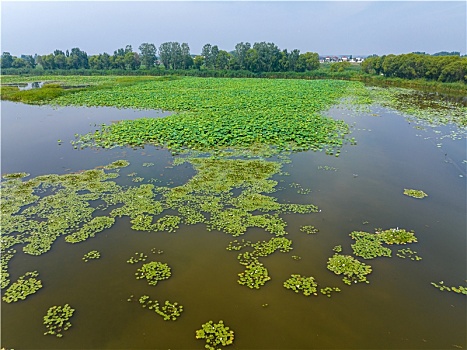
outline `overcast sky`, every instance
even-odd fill
[[[442,51],[459,51],[466,54],[466,24],[467,10],[466,1],[261,1],[254,2],[246,1],[144,1],[140,2],[128,1],[59,1],[7,1],[1,0],[1,51],[17,56],[24,54],[50,54],[56,49],[65,50],[77,47],[91,55],[106,52],[112,54],[114,50],[130,45],[137,51],[140,44],[145,42],[153,43],[157,46],[166,41],[188,42],[192,54],[199,54],[203,45],[209,43],[227,51],[233,50],[237,42],[273,42],[281,49],[317,52],[321,55],[340,54],[364,55],[375,54],[398,54],[419,51],[430,53]]]

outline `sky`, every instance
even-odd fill
[[[136,52],[141,43],[152,43],[157,47],[164,42],[173,41],[188,43],[192,54],[199,54],[204,44],[218,45],[219,49],[230,51],[240,42],[273,42],[281,49],[316,52],[322,55],[351,55],[358,56],[408,53],[418,51],[432,54],[441,51],[459,51],[466,54],[467,1],[461,1],[137,1],[1,1],[1,51],[17,56],[24,54],[48,54],[57,49],[64,51],[77,47],[91,55],[107,52],[111,55],[116,49],[131,45]]]

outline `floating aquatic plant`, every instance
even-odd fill
[[[163,254],[163,250],[159,250],[155,248],[152,248],[151,251],[153,254],[157,254],[156,253],[160,255],[161,254]]]
[[[31,272],[26,272],[23,276],[19,277],[17,281],[11,284],[6,290],[2,300],[8,303],[17,302],[17,301],[26,299],[30,295],[36,293],[42,286],[42,282],[35,278],[39,276],[38,271],[33,271]]]
[[[68,321],[73,315],[75,309],[71,308],[69,304],[66,304],[62,306],[53,306],[48,309],[47,314],[43,317],[44,322],[43,323],[46,327],[48,331],[43,334],[45,335],[49,334],[57,336],[59,338],[63,336],[63,332],[69,329],[73,325]]]
[[[133,264],[146,261],[147,257],[148,256],[143,253],[140,253],[136,252],[128,261],[127,259],[127,263],[132,264]]]
[[[455,292],[455,293],[467,295],[467,287],[465,286],[457,286],[459,287],[452,286],[450,287],[445,285],[444,282],[445,281],[441,281],[437,283],[433,282],[431,282],[431,286],[432,285],[436,288],[437,288],[441,291]]]
[[[401,229],[397,228],[393,228],[386,230],[377,229],[376,232],[383,242],[390,245],[393,244],[402,244],[413,243],[417,242],[417,238],[415,237],[415,233],[412,231],[406,231],[405,229]]]
[[[126,167],[130,164],[128,161],[124,160],[118,160],[114,162],[113,162],[108,165],[104,166],[104,169],[114,169]]]
[[[209,350],[220,350],[220,346],[225,346],[233,344],[234,338],[234,332],[228,327],[220,320],[216,325],[212,320],[204,324],[202,324],[202,328],[200,330],[196,330],[196,339],[205,339],[206,343],[205,348]]]
[[[404,190],[403,194],[411,197],[421,199],[428,196],[425,192],[421,190],[409,189],[404,189]]]
[[[94,237],[96,233],[100,232],[111,227],[115,223],[115,219],[110,217],[100,216],[102,217],[95,217],[90,221],[86,223],[83,227],[74,233],[66,237],[65,240],[70,243],[78,243],[86,240],[91,237]]]
[[[271,279],[268,275],[268,270],[264,266],[264,265],[258,262],[254,262],[247,266],[244,272],[238,274],[239,278],[238,283],[246,286],[252,289],[258,289]]]
[[[382,246],[383,242],[381,236],[377,234],[373,234],[361,231],[354,231],[349,235],[357,242],[351,245],[353,251],[355,255],[362,257],[365,259],[371,259],[382,256],[391,257],[392,253],[390,249]]]
[[[174,321],[180,316],[183,311],[183,306],[175,302],[171,303],[170,301],[165,301],[162,305],[156,300],[151,300],[148,295],[142,295],[138,300],[139,304],[144,308],[148,308],[149,310],[153,310],[156,314],[160,315],[164,320],[169,320]],[[127,301],[134,301],[133,295]]]
[[[302,258],[301,257],[296,255],[292,255],[292,259],[297,260],[301,260]]]
[[[333,171],[337,171],[338,169],[336,167],[328,166],[327,165],[323,166],[319,165],[321,166],[318,166],[318,170]]]
[[[314,277],[310,277],[302,276],[299,274],[292,274],[290,278],[286,280],[283,284],[285,288],[293,290],[297,293],[302,292],[306,296],[314,295],[317,296],[317,287],[318,285],[315,280]]]
[[[414,251],[409,248],[405,248],[397,251],[396,255],[401,258],[408,258],[413,261],[418,261],[422,260],[422,257],[418,256],[416,251]]]
[[[341,290],[337,287],[325,287],[320,289],[320,293],[328,297],[329,298],[331,297],[331,293],[336,292],[340,292]]]
[[[186,150],[216,150],[220,152],[231,149],[248,150],[253,154],[259,150],[268,153],[289,149],[296,150],[318,150],[325,149],[332,153],[336,153],[343,143],[349,128],[344,122],[325,117],[319,113],[327,109],[345,95],[351,94],[357,85],[363,88],[361,83],[345,81],[305,81],[296,80],[292,81],[277,79],[269,80],[227,79],[185,77],[170,82],[152,81],[123,86],[116,85],[104,90],[87,90],[58,98],[53,102],[65,105],[101,105],[123,107],[170,110],[178,113],[164,118],[144,118],[133,120],[126,120],[103,126],[98,131],[78,136],[75,145],[80,147],[93,146],[108,148],[127,145],[134,146],[149,144],[164,146],[175,152]],[[295,91],[300,91],[299,97]]]
[[[303,225],[305,226],[301,226],[300,229],[301,232],[304,232],[308,234],[315,234],[320,231],[312,225]]]
[[[139,279],[145,278],[148,282],[148,284],[155,286],[159,281],[167,279],[171,276],[171,268],[167,264],[159,262],[151,262],[144,264],[141,268],[137,269],[136,278]]]
[[[101,257],[100,252],[99,253],[96,249],[85,254],[82,259],[84,262],[88,262],[89,260],[98,259]]]
[[[27,177],[31,174],[23,172],[17,172],[19,173],[14,173],[6,174],[2,175],[2,178],[5,179],[20,179],[26,177]]]
[[[333,247],[333,251],[339,253],[343,251],[341,250],[343,250],[341,245],[337,245]]]
[[[141,165],[144,167],[150,167],[155,165],[155,164],[150,162],[146,162]]]
[[[336,252],[332,257],[328,259],[327,268],[331,271],[338,275],[344,275],[343,279],[344,283],[350,285],[353,283],[357,283],[361,282],[370,283],[365,277],[372,272],[371,266],[361,262],[351,256],[338,254]]]

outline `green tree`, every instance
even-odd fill
[[[200,70],[202,65],[204,64],[204,57],[200,55],[196,56],[195,55],[194,61],[194,65],[196,69]]]
[[[139,68],[141,64],[139,56],[136,52],[127,52],[124,57],[125,67],[127,69],[131,70],[135,70]]]
[[[1,68],[11,68],[13,63],[13,56],[8,52],[3,52],[1,58]]]
[[[246,55],[247,51],[251,48],[251,44],[247,42],[245,43],[241,42],[236,44],[234,54],[235,52],[235,57],[237,58],[238,64],[240,69],[247,69],[246,64]]]
[[[306,70],[310,71],[319,69],[320,65],[319,61],[319,57],[318,53],[312,52],[307,52],[299,55],[299,60],[298,60],[300,65],[304,65]]]
[[[141,63],[145,66],[146,69],[150,69],[154,67],[155,66],[157,50],[155,44],[143,43],[139,46]]]
[[[217,55],[215,65],[216,69],[220,69],[224,70],[229,68],[229,64],[231,57],[231,55],[227,52],[221,49]]]

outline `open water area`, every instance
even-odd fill
[[[257,241],[270,239],[272,235],[259,228],[250,229],[242,236],[236,237],[214,230],[208,231],[203,223],[187,226],[182,224],[175,232],[140,232],[132,230],[128,217],[118,218],[112,227],[81,243],[69,244],[61,236],[47,253],[35,257],[19,251],[9,263],[10,280],[14,281],[27,271],[38,270],[43,287],[25,300],[12,303],[1,302],[1,347],[12,349],[204,349],[204,340],[195,340],[195,331],[209,320],[222,321],[236,333],[234,343],[226,349],[446,349],[467,348],[466,295],[440,290],[430,284],[442,281],[448,286],[466,285],[466,135],[453,139],[439,137],[457,128],[453,126],[440,127],[441,135],[430,128],[422,130],[398,113],[373,105],[370,112],[357,114],[337,107],[325,113],[350,124],[357,145],[344,145],[338,157],[310,151],[291,154],[289,163],[283,164],[282,173],[274,175],[279,190],[272,195],[282,203],[315,204],[320,212],[305,214],[282,214],[293,250],[287,253],[277,252],[261,259],[272,278],[258,290],[237,284],[238,275],[245,269],[237,260],[238,252],[225,249],[235,238]],[[138,111],[101,108],[32,106],[1,101],[1,173],[28,172],[31,178],[45,174],[66,174],[103,166],[120,159],[129,160],[130,166],[121,169],[117,184],[132,186],[131,172],[158,186],[177,186],[185,183],[196,174],[190,163],[173,166],[174,157],[167,150],[155,148],[74,149],[70,142],[74,136],[96,130],[101,123],[144,117],[162,117],[168,113],[153,111]],[[397,227],[414,231],[419,242],[401,246],[390,246],[393,256],[361,261],[372,266],[369,282],[349,285],[325,267],[336,245],[341,245],[345,254],[352,254],[350,232],[355,231],[375,232],[376,228],[388,229]],[[144,252],[150,260],[165,262],[172,268],[172,277],[153,286],[135,278],[136,266],[126,262],[136,252]],[[44,334],[43,317],[51,305],[70,304],[76,311],[70,321],[74,325],[60,338]],[[177,321],[165,321],[158,315],[126,299],[145,294],[154,299],[176,301],[185,308]],[[296,294],[282,285],[293,274],[313,276],[320,286],[340,287],[341,292],[332,293],[332,297]],[[416,261],[396,256],[397,249],[410,248],[423,260]],[[421,189],[429,195],[419,200],[402,194],[404,188]],[[81,257],[91,250],[99,250],[102,258],[84,263]],[[320,231],[310,235],[299,230],[303,225],[313,225]],[[152,247],[164,253],[151,254]]]

